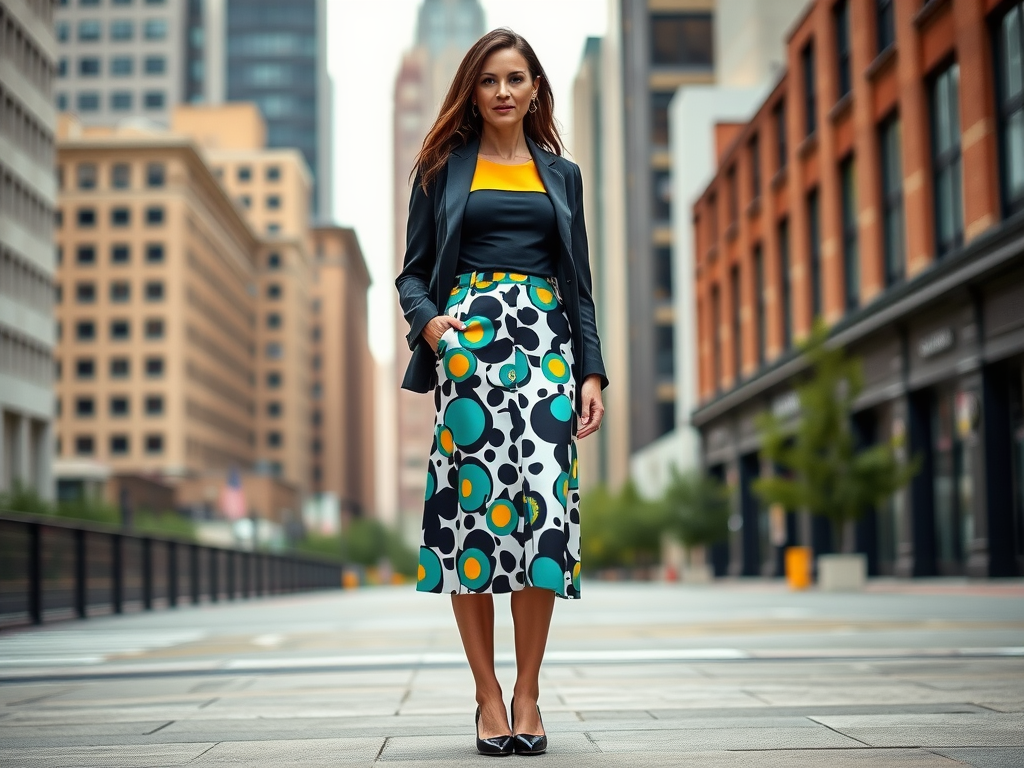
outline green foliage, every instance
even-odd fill
[[[661,536],[666,524],[663,504],[658,502],[645,500],[639,494],[634,483],[630,481],[625,484],[618,494],[611,494],[604,485],[596,486],[585,495],[580,505],[586,531],[582,538],[581,560],[589,567],[599,568],[606,567],[643,565],[657,562],[660,554]]]
[[[374,567],[383,559],[387,559],[395,572],[408,576],[414,575],[417,570],[417,554],[406,546],[399,533],[375,519],[356,519],[349,523],[343,535],[326,536],[317,534],[310,534],[294,545],[297,551],[342,562]]]
[[[686,548],[711,545],[729,537],[728,521],[731,513],[728,489],[715,478],[695,472],[683,474],[673,467],[673,480],[666,490],[662,503],[664,507],[664,517],[668,530],[676,535]]]
[[[863,376],[859,359],[847,357],[843,347],[826,347],[827,329],[819,320],[802,349],[811,364],[810,376],[797,388],[801,414],[798,426],[790,430],[771,412],[762,413],[757,421],[762,437],[762,455],[781,468],[783,476],[756,479],[752,485],[753,490],[765,504],[777,503],[791,510],[803,509],[829,518],[840,531],[847,522],[856,520],[870,507],[881,503],[908,483],[918,469],[918,461],[904,462],[897,456],[897,442],[857,449],[851,427],[852,405],[863,388]]]
[[[167,511],[159,513],[144,511],[134,513],[133,520],[133,530],[138,533],[159,536],[169,536],[194,541],[196,537],[195,525],[191,520],[173,511]]]

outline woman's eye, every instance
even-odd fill
[[[510,80],[515,84],[521,83],[524,80],[520,77],[514,77]]]
[[[493,78],[484,78],[482,82],[483,85],[488,85],[494,82]]]

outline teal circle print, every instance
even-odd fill
[[[446,426],[441,425],[436,428],[435,435],[436,444],[440,453],[445,457],[450,458],[454,455],[455,443],[452,430]]]
[[[444,368],[446,377],[450,380],[457,382],[463,382],[475,373],[477,366],[477,359],[475,355],[464,349],[455,348],[446,351],[444,357]]]
[[[458,332],[461,347],[469,349],[479,349],[491,343],[495,336],[495,330],[491,319],[483,316],[471,316],[464,321],[465,329]]]
[[[458,474],[460,504],[465,511],[474,512],[484,505],[489,497],[492,489],[491,479],[486,470],[477,464],[465,462],[459,469]]]
[[[566,395],[562,394],[552,399],[550,406],[551,412],[555,419],[562,422],[567,422],[571,419],[572,413],[572,403]]]
[[[529,287],[529,296],[533,304],[538,308],[544,311],[550,311],[554,309],[558,306],[558,300],[553,288],[549,285],[541,287],[533,286]]]
[[[436,488],[436,482],[432,468],[428,469],[425,493],[424,498],[426,500],[430,499],[433,495]]]
[[[468,397],[460,397],[451,401],[445,411],[443,419],[444,426],[450,430],[456,446],[466,446],[475,443],[482,436],[485,426],[485,415],[482,407],[478,402]]]
[[[432,550],[426,547],[421,547],[419,553],[419,558],[417,580],[417,591],[434,591],[439,586],[442,576],[442,569],[440,561],[436,553]]]
[[[555,481],[553,490],[562,507],[566,507],[570,482],[568,473],[561,472]]]
[[[460,286],[453,289],[446,304],[446,312],[453,306],[463,300],[469,293],[469,286]]]
[[[530,379],[531,374],[529,361],[526,354],[518,346],[515,351],[515,367],[517,383],[521,386],[526,384]]]
[[[565,582],[563,570],[556,561],[549,557],[539,556],[533,559],[530,576],[533,586],[551,589],[560,595],[564,595]]]
[[[570,368],[565,358],[556,353],[550,353],[544,356],[541,365],[545,378],[555,383],[564,384],[569,380],[571,373]]]
[[[488,558],[480,549],[470,548],[463,552],[458,561],[458,573],[460,581],[463,585],[471,589],[480,589],[489,581],[491,574],[491,566]]]
[[[491,504],[487,513],[486,520],[488,528],[495,534],[501,536],[507,535],[516,529],[519,521],[519,514],[513,503],[505,499],[498,499]]]

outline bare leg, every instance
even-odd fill
[[[536,707],[539,691],[539,673],[544,654],[556,594],[547,588],[527,587],[520,591],[512,592],[511,606],[514,625],[515,645],[517,664],[517,677],[514,690],[515,709],[513,715],[515,726],[514,732],[541,736],[544,732]]]
[[[466,654],[476,684],[476,700],[481,709],[479,732],[480,738],[490,738],[511,733],[499,683],[496,677],[494,666],[494,608],[492,594],[466,594],[452,596],[453,609]]]

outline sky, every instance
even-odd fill
[[[333,169],[335,222],[355,228],[373,280],[369,296],[369,333],[371,349],[379,362],[389,361],[394,353],[396,298],[392,235],[392,95],[401,55],[413,44],[419,0],[328,0],[328,68],[333,81],[334,106]],[[532,44],[551,81],[555,100],[555,116],[563,128],[563,138],[571,152],[572,84],[578,70],[587,37],[604,35],[607,23],[607,0],[482,0],[487,29],[508,25]]]

